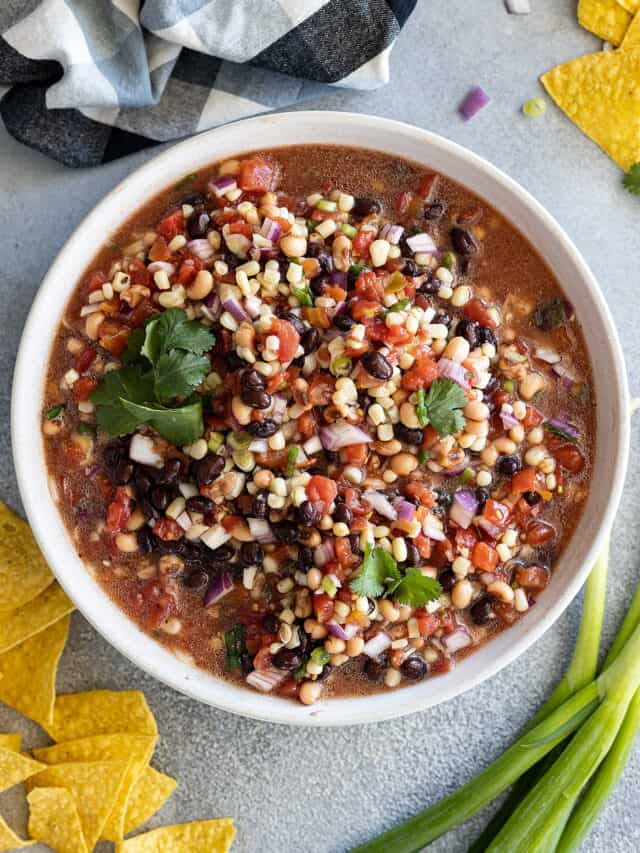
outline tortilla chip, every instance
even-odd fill
[[[631,21],[631,15],[615,0],[579,0],[578,7],[578,18],[580,25],[604,40],[616,46],[620,44]]]
[[[127,840],[117,845],[115,853],[228,853],[235,835],[235,830],[231,817],[215,820],[205,821],[162,827]]]
[[[88,853],[75,800],[69,791],[63,788],[36,788],[27,795],[30,811],[28,829],[30,837],[47,845],[58,853]]]
[[[0,851],[13,851],[33,845],[34,841],[25,841],[16,836],[15,834],[0,816]]]
[[[8,789],[34,775],[43,769],[44,765],[28,757],[10,749],[4,749],[0,748],[0,792]]]
[[[152,756],[157,740],[156,736],[145,736],[122,734],[100,735],[62,743],[49,747],[32,750],[35,757],[46,764],[56,764],[70,762],[104,761],[108,760],[131,761],[128,771],[113,809],[101,833],[101,838],[113,841],[121,840],[124,835],[125,814],[128,810],[129,796],[136,782],[140,779]]]
[[[640,9],[640,0],[617,0],[618,4],[624,8],[628,12],[633,15],[637,13]]]
[[[55,702],[55,686],[57,667],[68,636],[70,617],[66,616],[55,623],[50,627],[0,656],[0,700],[45,727],[52,722]]]
[[[634,16],[634,17],[629,26],[620,47],[621,50],[626,50],[636,46],[640,46],[640,12]],[[639,6],[640,4],[640,0],[638,0]]]
[[[143,824],[155,814],[178,786],[176,780],[159,772],[149,765],[133,787],[129,797],[124,825],[124,835],[128,834]]]
[[[156,723],[141,691],[117,691],[100,690],[74,694],[64,694],[57,697],[52,721],[45,728],[54,741],[61,742],[102,734],[114,734],[124,732],[132,734],[157,736],[158,732]]]
[[[640,160],[640,47],[628,50],[603,52],[580,57],[549,71],[541,77],[541,82],[558,105],[579,128],[596,143],[626,171],[636,162]]]
[[[77,807],[83,834],[88,849],[92,850],[98,839],[115,804],[128,771],[129,763],[120,761],[68,763],[56,765],[50,765],[27,781],[29,793],[37,788],[64,788],[73,796]]]
[[[8,651],[51,625],[72,611],[74,606],[57,582],[54,582],[35,598],[15,611],[0,617],[0,654]]]
[[[0,501],[0,615],[21,607],[41,593],[54,579],[38,547],[28,524]]]
[[[0,748],[10,750],[15,752],[19,752],[21,748],[21,735],[17,733],[9,733],[7,734],[0,734]]]

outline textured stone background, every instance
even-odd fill
[[[156,766],[178,777],[181,786],[153,824],[225,815],[235,816],[239,831],[235,853],[341,853],[457,787],[503,750],[553,687],[571,653],[581,603],[577,600],[551,630],[515,663],[477,689],[438,708],[400,720],[367,727],[309,731],[254,722],[213,710],[180,696],[131,666],[76,613],[59,675],[59,691],[138,687],[144,690],[157,717],[163,739],[155,759]],[[525,19],[506,15],[502,0],[432,0],[421,3],[392,53],[392,82],[383,90],[366,95],[342,91],[313,103],[311,107],[360,111],[401,119],[450,137],[493,161],[530,190],[561,222],[593,268],[608,299],[622,338],[633,392],[640,393],[638,314],[638,230],[640,201],[621,190],[619,169],[551,106],[543,119],[527,122],[518,111],[523,101],[540,93],[537,74],[562,61],[598,49],[599,43],[575,24],[573,0],[533,0],[534,13]],[[21,147],[0,130],[0,271],[0,496],[20,510],[12,464],[8,424],[10,382],[20,334],[33,296],[54,255],[89,209],[120,179],[153,154],[145,153],[92,171],[74,172]],[[639,521],[640,490],[634,463],[615,528],[606,633],[610,639],[640,575]],[[640,850],[640,751],[637,747],[621,784],[583,849],[591,852]],[[481,83],[492,96],[492,105],[467,125],[459,119],[455,108],[471,84]],[[32,746],[44,740],[37,728],[4,707],[0,708],[0,730],[21,729]],[[21,828],[25,816],[22,792],[14,791],[0,796],[0,811]],[[430,849],[452,853],[461,852],[479,820],[447,836]],[[636,421],[631,447],[638,448],[640,422]]]

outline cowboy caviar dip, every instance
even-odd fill
[[[577,321],[547,267],[519,232],[488,205],[449,179],[381,153],[337,147],[298,146],[245,155],[190,176],[146,205],[101,251],[67,307],[51,357],[42,418],[52,488],[80,555],[112,598],[136,623],[176,653],[225,678],[311,705],[322,695],[372,692],[446,672],[486,639],[524,617],[550,581],[554,563],[576,522],[587,492],[594,444],[594,409],[588,360]]]

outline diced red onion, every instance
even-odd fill
[[[470,525],[478,509],[478,501],[474,491],[470,489],[458,489],[455,494],[450,513],[450,518],[463,529],[467,529]]]
[[[359,427],[342,420],[321,428],[320,433],[320,438],[325,449],[331,451],[339,450],[343,447],[352,445],[369,443],[373,440],[368,433]]]
[[[335,270],[330,274],[329,279],[330,284],[333,285],[338,286],[346,290],[347,288],[347,273],[343,271]]]
[[[480,582],[486,586],[487,586],[495,581],[497,577],[496,573],[492,572],[484,572],[479,575]]]
[[[286,672],[273,668],[261,670],[255,670],[246,677],[246,682],[251,686],[265,693],[270,691],[284,681],[287,676]]]
[[[519,425],[519,421],[513,414],[506,412],[501,412],[500,417],[503,427],[508,430]]]
[[[466,389],[469,385],[467,375],[467,370],[460,364],[447,358],[441,358],[438,362],[438,375],[440,378],[449,379],[459,384]]]
[[[331,320],[336,317],[345,313],[347,304],[345,301],[341,301],[331,308],[327,310]]]
[[[383,227],[380,233],[380,237],[387,240],[390,244],[396,245],[398,244],[404,232],[404,228],[401,226],[388,223],[383,226]]]
[[[321,567],[331,560],[332,560],[335,554],[333,539],[325,539],[314,551],[314,563],[317,567]]]
[[[442,471],[443,475],[450,478],[458,476],[460,474],[467,468],[469,460],[467,455],[465,454],[461,461],[452,468]]]
[[[220,197],[237,188],[237,183],[234,177],[230,176],[221,176],[207,183],[207,189],[217,197]]]
[[[282,227],[276,222],[268,217],[266,217],[260,229],[260,233],[267,239],[272,241],[274,243],[278,242],[282,234]]]
[[[164,464],[163,458],[155,449],[153,439],[149,436],[143,435],[136,433],[131,438],[129,449],[129,456],[134,462],[158,468]]]
[[[539,347],[534,350],[534,355],[536,358],[552,365],[557,363],[561,360],[561,356],[557,352],[541,347]]]
[[[214,316],[221,312],[221,303],[219,295],[216,291],[212,291],[207,297],[205,301],[205,304],[209,309]]]
[[[562,362],[561,360],[560,362],[552,366],[552,370],[562,381],[568,388],[571,388],[577,380],[575,373]]]
[[[231,575],[227,571],[216,577],[212,578],[204,597],[203,602],[204,608],[220,600],[230,592],[235,587]]]
[[[158,261],[152,261],[147,267],[148,272],[153,273],[157,271],[164,270],[170,276],[175,273],[175,265],[168,262]]]
[[[483,516],[482,516],[477,519],[477,525],[482,529],[493,539],[498,539],[501,533],[501,529]]]
[[[348,623],[343,626],[332,620],[326,624],[328,632],[339,639],[346,641],[354,637],[358,630],[358,626],[352,623]]]
[[[527,15],[531,13],[530,0],[505,0],[506,7],[509,14],[520,15]]]
[[[378,513],[384,517],[394,521],[398,517],[398,514],[388,499],[383,493],[373,490],[369,490],[362,493],[362,498]]]
[[[265,261],[270,260],[276,260],[279,256],[279,249],[275,247],[259,247],[259,255],[255,260]]]
[[[441,527],[438,527],[432,517],[428,516],[423,523],[422,527],[424,534],[435,541],[444,541],[446,537],[444,532]]]
[[[395,507],[398,520],[409,522],[413,521],[416,509],[416,505],[408,501],[402,500]]]
[[[490,99],[486,92],[479,86],[474,86],[469,92],[461,105],[459,110],[466,122],[472,118],[490,102]]]
[[[249,319],[249,316],[237,299],[234,296],[223,301],[222,305],[225,311],[227,311],[233,318],[239,322],[242,322]]]
[[[472,643],[472,639],[466,627],[460,626],[451,633],[443,637],[442,641],[448,652],[452,654],[471,645]]]
[[[214,550],[227,542],[231,537],[231,533],[227,532],[221,524],[217,524],[206,531],[201,535],[200,540],[208,547],[213,550]]]
[[[192,525],[191,519],[189,515],[186,511],[184,511],[175,519],[178,525],[185,531],[189,530]]]
[[[254,453],[267,453],[269,450],[268,442],[267,439],[259,438],[255,438],[251,441],[248,450]]]
[[[261,544],[273,544],[276,540],[269,522],[265,519],[248,517],[247,522],[251,535]]]
[[[392,641],[390,636],[386,632],[382,631],[365,643],[363,650],[364,654],[371,658],[378,658],[386,649],[390,647]]]
[[[254,319],[259,316],[260,310],[262,303],[261,299],[255,295],[247,295],[244,300],[244,307],[247,312],[252,319]]]
[[[437,247],[433,239],[429,234],[423,232],[414,235],[406,239],[407,244],[413,253],[432,253],[436,251]]]
[[[278,423],[282,422],[287,406],[287,398],[281,394],[275,394],[273,400],[273,408],[270,417]]]
[[[549,418],[546,422],[557,429],[561,430],[571,436],[577,441],[580,437],[580,432],[576,427],[567,421],[555,417],[553,418]]]
[[[200,238],[189,241],[186,245],[186,249],[201,260],[205,262],[211,260],[216,252],[207,239]]]

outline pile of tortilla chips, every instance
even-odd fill
[[[578,0],[578,19],[580,24],[616,48],[576,58],[549,71],[541,77],[541,81],[553,99],[575,124],[626,171],[634,164],[640,161],[640,0]]]
[[[32,750],[32,756],[21,752],[20,734],[0,734],[0,792],[25,781],[29,808],[29,841],[18,838],[0,816],[0,851],[18,850],[40,841],[59,853],[89,853],[100,839],[115,842],[117,853],[227,853],[236,833],[230,818],[163,827],[125,840],[125,836],[147,821],[175,790],[176,781],[152,768],[149,764],[159,737],[156,722],[141,691],[96,691],[55,696],[56,669],[67,638],[72,604],[51,575],[27,524],[0,502],[0,700],[39,723],[55,742],[52,746]]]

